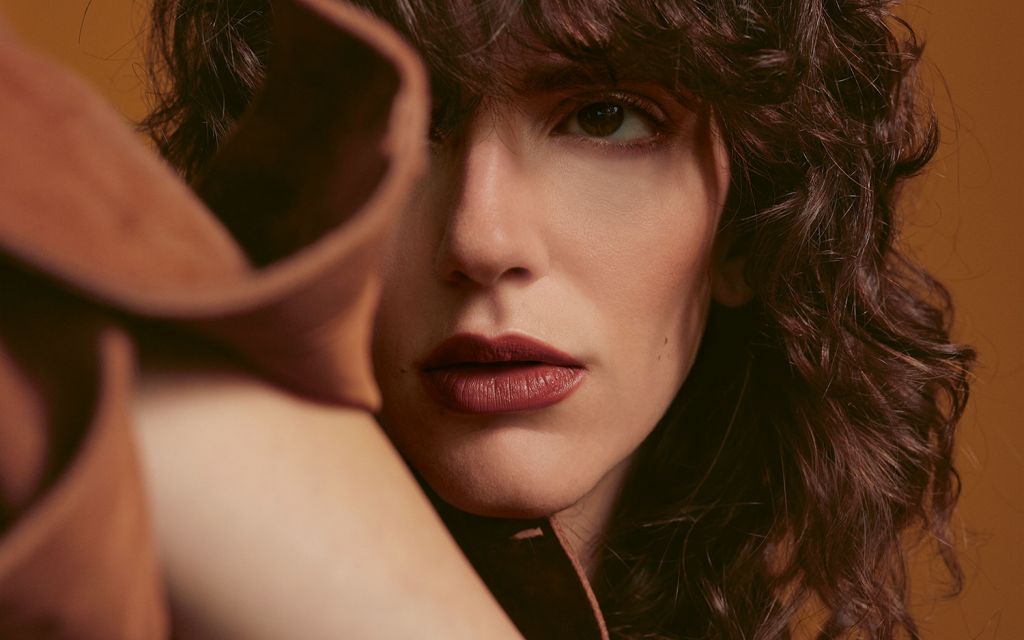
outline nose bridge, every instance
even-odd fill
[[[460,197],[456,205],[457,211],[453,213],[453,222],[468,222],[490,218],[497,222],[499,217],[495,209],[496,202],[502,199],[504,182],[514,182],[515,177],[521,170],[514,149],[493,127],[472,141],[462,153],[458,178],[460,185]]]
[[[536,211],[532,211],[532,182],[515,140],[505,136],[498,126],[488,122],[485,128],[477,128],[454,160],[446,188],[453,190],[444,232],[437,256],[438,272],[443,279],[457,283],[490,286],[502,279],[528,280],[539,277],[547,267],[544,239],[536,225]]]

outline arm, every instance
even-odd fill
[[[515,638],[520,636],[459,551],[389,441],[369,415],[359,411],[315,404],[238,373],[160,373],[144,377],[136,404],[138,441],[174,610],[176,630],[188,637],[266,639],[295,638]]]

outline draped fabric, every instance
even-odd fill
[[[315,400],[373,411],[380,401],[370,367],[369,332],[379,289],[375,258],[422,168],[428,102],[425,77],[415,56],[391,31],[357,11],[331,0],[280,0],[274,3],[274,44],[266,85],[247,115],[210,164],[193,191],[165,166],[99,97],[77,79],[29,50],[0,24],[0,638],[168,638],[170,628],[152,529],[145,501],[129,411],[138,368],[134,353],[140,327],[159,327],[188,348],[220,352],[273,383]],[[554,568],[550,578],[523,585],[526,555],[509,555],[520,569],[513,579],[493,554],[477,567],[529,638],[600,637],[606,633],[581,573],[555,535],[545,556],[533,560]],[[472,549],[482,540],[517,540],[469,528],[458,538]]]

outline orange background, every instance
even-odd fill
[[[968,579],[964,595],[952,601],[937,601],[935,587],[916,589],[916,609],[926,638],[942,640],[1024,639],[1024,602],[1019,594],[1024,572],[1024,435],[1018,416],[1024,406],[1024,266],[1020,255],[1024,242],[1024,177],[1018,173],[1024,166],[1024,73],[1020,68],[1024,3],[965,2],[958,0],[936,0],[900,9],[927,42],[925,72],[942,124],[943,144],[926,177],[908,190],[906,202],[910,216],[905,236],[921,260],[951,288],[958,306],[957,337],[975,345],[981,354],[970,410],[962,427],[958,452],[965,490],[956,524],[963,537],[961,553]],[[89,79],[129,118],[137,119],[145,112],[140,50],[147,6],[146,0],[53,0],[46,2],[0,0],[0,9],[16,30]],[[922,562],[915,567],[915,584],[921,585],[935,566]]]

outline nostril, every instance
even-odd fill
[[[458,286],[489,286],[500,280],[505,279],[518,281],[529,280],[533,272],[528,267],[511,267],[502,271],[496,269],[487,274],[482,268],[468,272],[461,269],[450,270],[444,279]]]
[[[461,270],[452,270],[454,271],[449,271],[444,279],[449,282],[460,286],[464,286],[473,282],[473,279]]]

